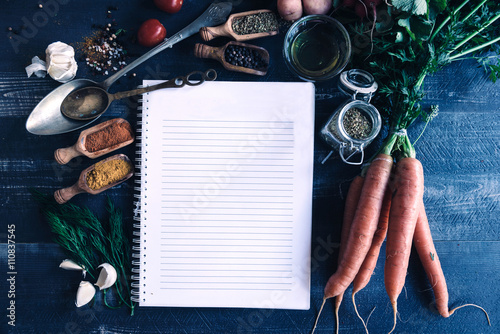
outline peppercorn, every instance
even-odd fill
[[[239,66],[252,69],[265,69],[268,65],[257,50],[237,45],[229,45],[226,49],[224,55],[225,61],[232,65]]]

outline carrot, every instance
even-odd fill
[[[341,239],[339,251],[338,256],[338,262],[340,262],[343,256],[345,250],[348,237],[351,226],[359,200],[364,181],[364,177],[359,175],[354,178],[349,187],[345,202],[344,208],[343,223],[341,233]],[[335,306],[335,316],[337,325],[336,332],[338,334],[339,324],[339,318],[338,314],[339,308],[343,298],[343,292],[336,297]],[[323,298],[323,301],[319,311],[313,328],[312,333],[314,333],[318,321],[327,298]]]
[[[353,219],[350,232],[346,244],[345,251],[336,272],[329,279],[324,290],[324,298],[330,298],[338,295],[346,290],[357,274],[362,263],[371,245],[373,236],[375,232],[382,205],[384,194],[387,188],[393,160],[390,156],[383,154],[378,154],[368,167],[355,215]]]
[[[394,316],[394,324],[389,334],[395,329],[397,319],[397,299],[403,288],[405,280],[415,227],[419,212],[419,206],[423,198],[424,184],[423,169],[421,163],[415,158],[408,157],[402,159],[396,164],[394,181],[392,190],[393,194],[391,201],[386,247],[386,258],[384,272],[385,287],[393,308]]]
[[[435,247],[432,237],[423,201],[420,204],[419,215],[417,221],[413,241],[418,254],[434,293],[436,307],[440,315],[446,318],[453,314],[456,310],[465,306],[473,306],[482,310],[486,316],[488,322],[491,326],[488,314],[482,307],[474,304],[467,304],[456,307],[450,311],[448,305],[449,295],[445,278]]]
[[[439,313],[444,317],[449,317],[448,300],[449,296],[446,282],[444,274],[433,242],[429,225],[423,202],[420,205],[419,216],[417,222],[413,239],[415,247],[433,290],[435,297],[436,307]]]
[[[367,285],[373,273],[376,266],[380,251],[380,249],[386,237],[388,225],[392,194],[390,190],[387,189],[384,196],[383,203],[378,222],[377,229],[374,235],[370,249],[360,269],[353,282],[352,301],[355,311],[359,319],[362,321],[366,331],[366,324],[358,312],[355,301],[355,295]]]
[[[340,263],[343,257],[345,250],[349,234],[361,193],[364,181],[364,176],[357,175],[351,183],[346,199],[344,208],[343,223],[341,234],[341,241],[338,258],[338,262]],[[343,299],[344,292],[343,292],[336,296],[335,305],[335,316],[337,325],[336,332],[338,334],[339,324],[339,316],[338,314],[341,303]]]

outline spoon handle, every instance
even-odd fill
[[[54,157],[57,162],[62,165],[66,164],[67,163],[74,158],[79,156],[83,154],[75,148],[76,145],[73,146],[65,148],[61,148],[57,149],[54,153]]]
[[[138,95],[165,88],[179,88],[184,86],[186,82],[182,81],[176,81],[180,78],[175,78],[156,85],[145,87],[127,91],[121,92],[116,93],[111,95],[112,99],[116,100],[132,96]]]
[[[161,43],[114,74],[101,83],[101,87],[107,90],[115,81],[137,66],[163,50],[171,47],[178,42],[198,32],[201,27],[208,26],[217,25],[225,22],[232,8],[232,2],[221,2],[219,3],[212,3],[202,15],[186,27],[169,38],[167,38]]]
[[[56,190],[54,193],[54,197],[56,201],[60,204],[66,203],[68,201],[74,196],[81,193],[86,192],[80,187],[79,182],[78,182],[73,185],[73,186],[61,189]]]

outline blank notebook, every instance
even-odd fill
[[[310,83],[242,82],[223,82],[215,81],[192,87],[164,89],[143,95],[139,142],[139,202],[135,243],[134,294],[140,306],[278,308],[283,309],[310,309],[310,266],[314,120],[314,85]],[[159,81],[144,81],[144,85],[154,85]]]

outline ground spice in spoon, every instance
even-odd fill
[[[125,122],[119,123],[114,123],[98,131],[92,133],[86,136],[85,143],[84,145],[86,150],[91,153],[95,152],[118,145],[129,140],[133,139],[133,132],[131,127],[129,123]]]
[[[274,31],[278,30],[278,21],[275,14],[271,12],[259,12],[261,13],[252,14],[240,17],[235,18],[232,23],[232,28],[234,32],[238,35],[242,35],[251,34]]]
[[[131,164],[125,160],[119,159],[112,159],[104,162],[96,163],[95,168],[88,172],[86,177],[86,181],[89,188],[94,190],[98,190],[106,186],[121,180],[128,174],[132,172],[133,168]]]

